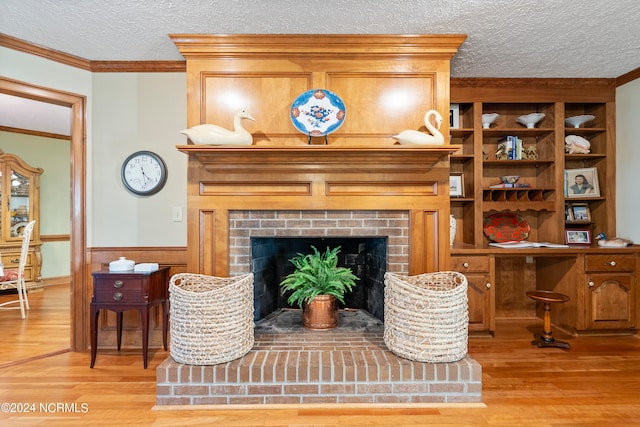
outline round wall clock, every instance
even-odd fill
[[[160,156],[150,151],[139,151],[132,154],[126,158],[122,165],[121,172],[121,178],[126,189],[132,193],[138,195],[146,196],[154,194],[160,191],[166,183],[167,175],[166,165]]]

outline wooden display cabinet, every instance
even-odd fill
[[[636,275],[628,266],[631,261],[616,264],[615,271],[595,268],[589,257],[602,252],[595,244],[589,247],[572,248],[558,252],[531,249],[517,253],[492,247],[483,232],[483,220],[492,213],[511,212],[521,215],[532,227],[526,240],[542,242],[564,243],[566,227],[590,227],[594,238],[599,233],[616,237],[615,210],[615,82],[610,79],[451,79],[451,102],[458,104],[459,127],[451,130],[451,142],[462,147],[450,157],[451,173],[464,173],[465,197],[450,198],[450,209],[457,223],[456,238],[451,250],[453,270],[466,272],[457,260],[472,257],[486,257],[487,271],[470,271],[470,296],[471,329],[486,329],[492,333],[495,314],[513,313],[503,307],[518,298],[527,299],[519,289],[552,289],[569,294],[572,300],[558,308],[554,315],[562,326],[574,332],[627,331],[636,329]],[[598,177],[600,194],[596,196],[566,197],[565,192],[565,169],[593,168]],[[528,154],[519,160],[505,159],[498,154],[498,145],[508,136],[517,136]],[[525,283],[499,283],[513,274],[496,274],[496,265],[511,267],[521,264],[529,266],[533,274],[525,275]],[[486,277],[492,285],[495,303],[488,314],[477,315],[481,301],[478,285]],[[589,154],[565,154],[565,138],[569,135],[578,135],[588,140],[591,146]],[[565,206],[577,203],[587,208],[590,215],[589,221],[567,222]],[[530,185],[525,188],[493,188],[503,175],[519,175],[518,183]],[[604,252],[611,257],[629,257],[636,262],[638,246],[622,250],[608,249]],[[533,112],[546,114],[533,128],[528,128],[516,119]],[[580,115],[595,115],[594,119],[576,128],[565,123],[566,118]],[[498,113],[499,117],[486,129],[482,126],[482,114]],[[523,303],[517,315],[537,314],[534,305]],[[507,256],[514,261],[501,263]],[[479,321],[473,317],[490,319]]]
[[[29,247],[25,269],[25,279],[27,290],[42,287],[41,268],[42,260],[40,248],[42,244],[40,240],[40,176],[44,171],[40,168],[36,168],[29,165],[18,156],[0,152],[0,252],[5,269],[17,269],[19,265],[22,242],[22,230],[32,220],[36,221]]]

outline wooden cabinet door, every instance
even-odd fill
[[[483,274],[479,273],[465,274],[468,281],[468,289],[469,321],[469,332],[482,332],[493,333],[495,321],[494,316],[494,310],[492,310],[493,292],[493,287],[488,273]]]
[[[585,301],[585,312],[588,329],[629,329],[636,327],[636,313],[634,284],[635,278],[632,273],[587,273],[587,289]]]

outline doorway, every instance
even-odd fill
[[[75,351],[84,351],[87,345],[85,337],[86,336],[83,305],[86,300],[86,289],[81,285],[85,282],[86,272],[86,251],[85,196],[86,149],[85,145],[86,135],[86,96],[79,95],[34,85],[6,78],[0,77],[0,92],[14,96],[57,105],[69,107],[71,116],[70,146],[71,190],[71,211],[70,246],[71,250],[70,293],[70,350]]]

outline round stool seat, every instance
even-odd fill
[[[546,290],[536,290],[534,291],[527,291],[526,294],[529,298],[543,303],[544,310],[543,323],[543,330],[542,334],[534,334],[534,339],[531,343],[540,347],[557,347],[567,349],[571,348],[569,344],[563,341],[558,341],[554,339],[551,330],[551,303],[563,303],[569,301],[570,297],[564,294]]]
[[[527,291],[526,295],[530,298],[537,301],[552,303],[563,303],[568,301],[571,299],[567,295],[551,291],[543,290],[538,290],[534,291]]]

